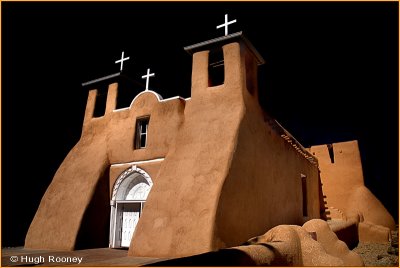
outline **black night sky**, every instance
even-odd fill
[[[215,27],[224,22],[224,13],[238,22],[230,26],[230,33],[242,31],[266,60],[266,64],[259,69],[260,104],[305,146],[358,139],[361,149],[366,185],[384,204],[397,220],[398,214],[398,110],[398,2],[211,2],[90,2],[1,2],[2,48],[2,175],[2,246],[22,246],[27,230],[42,197],[59,165],[80,137],[88,90],[80,85],[84,82],[118,72],[120,66],[114,63],[124,53],[131,58],[124,63],[124,74],[142,84],[141,77],[149,67],[156,75],[150,82],[150,87],[165,98],[177,96],[190,97],[191,57],[182,48],[223,35],[223,30]],[[138,84],[129,88],[134,96],[145,88]]]

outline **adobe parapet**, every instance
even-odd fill
[[[253,54],[257,61],[258,66],[259,65],[265,64],[265,60],[263,58],[250,42],[244,35],[242,31],[239,32],[220,37],[209,40],[192,45],[183,48],[187,52],[191,55],[199,51],[210,50],[211,50],[215,47],[220,47],[226,44],[231,43],[237,41],[239,41],[246,45],[246,46]]]
[[[178,99],[185,102],[191,98],[186,99],[179,96],[172,97],[164,99],[161,95],[156,92],[152,90],[144,90],[138,93],[133,99],[130,104],[122,108],[117,108],[117,97],[119,94],[119,80],[122,79],[128,80],[132,85],[132,90],[136,87],[142,87],[142,85],[119,72],[119,73],[114,74],[90,81],[88,82],[82,83],[82,87],[90,87],[88,97],[84,118],[84,126],[88,124],[93,121],[98,121],[103,119],[110,114],[114,114],[127,111],[131,109],[138,98],[143,95],[146,94],[154,95],[158,102],[162,103]],[[97,88],[108,84],[106,94],[106,99],[105,103],[98,103],[98,98],[101,94]],[[104,113],[98,117],[94,115],[95,108],[100,106],[105,105]]]

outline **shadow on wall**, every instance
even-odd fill
[[[185,257],[167,260],[145,265],[143,266],[258,266],[262,265],[275,266],[294,266],[291,258],[288,262],[287,256],[283,256],[278,249],[271,245],[266,243],[258,243],[255,245],[250,242],[247,242],[240,246],[241,249],[231,248],[222,249],[217,251],[211,252]],[[250,252],[257,253],[252,257],[242,250],[247,247]]]
[[[110,215],[109,194],[109,183],[108,179],[109,171],[107,167],[98,182],[95,189],[90,203],[83,217],[81,226],[78,233],[75,246],[75,249],[101,248],[108,247],[109,241],[109,219]]]
[[[354,252],[350,251],[344,242],[339,240],[335,234],[330,228],[327,222],[317,219],[309,221],[302,226],[288,225],[280,225],[273,228],[263,235],[251,238],[243,245],[212,252],[186,257],[161,261],[157,263],[153,263],[145,266],[314,266],[365,266],[360,256]]]
[[[256,262],[249,256],[245,252],[235,249],[223,249],[218,251],[205,253],[197,255],[192,256],[173,259],[150,264],[145,266],[255,266]]]
[[[358,245],[359,241],[358,222],[356,221],[347,221],[337,228],[333,227],[332,230],[337,235],[338,239],[346,243],[346,244],[350,250],[354,249]]]

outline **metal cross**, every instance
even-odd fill
[[[114,62],[116,63],[120,63],[120,71],[122,71],[123,67],[123,63],[125,60],[129,60],[131,58],[129,57],[124,58],[124,52],[123,50],[121,57],[121,59]]]
[[[231,24],[232,24],[236,22],[236,19],[231,21],[228,21],[228,14],[225,14],[225,23],[217,26],[216,28],[218,29],[224,27],[225,29],[225,36],[229,35],[228,34],[228,25]]]
[[[150,73],[150,68],[147,69],[147,74],[142,76],[142,79],[146,79],[146,86],[145,90],[147,91],[148,90],[149,78],[155,76],[155,73]]]

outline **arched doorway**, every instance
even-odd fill
[[[145,202],[153,184],[153,183],[149,175],[143,170],[134,166],[132,166],[121,174],[117,179],[114,185],[111,201],[110,228],[110,248],[129,247],[135,229],[143,210]]]

